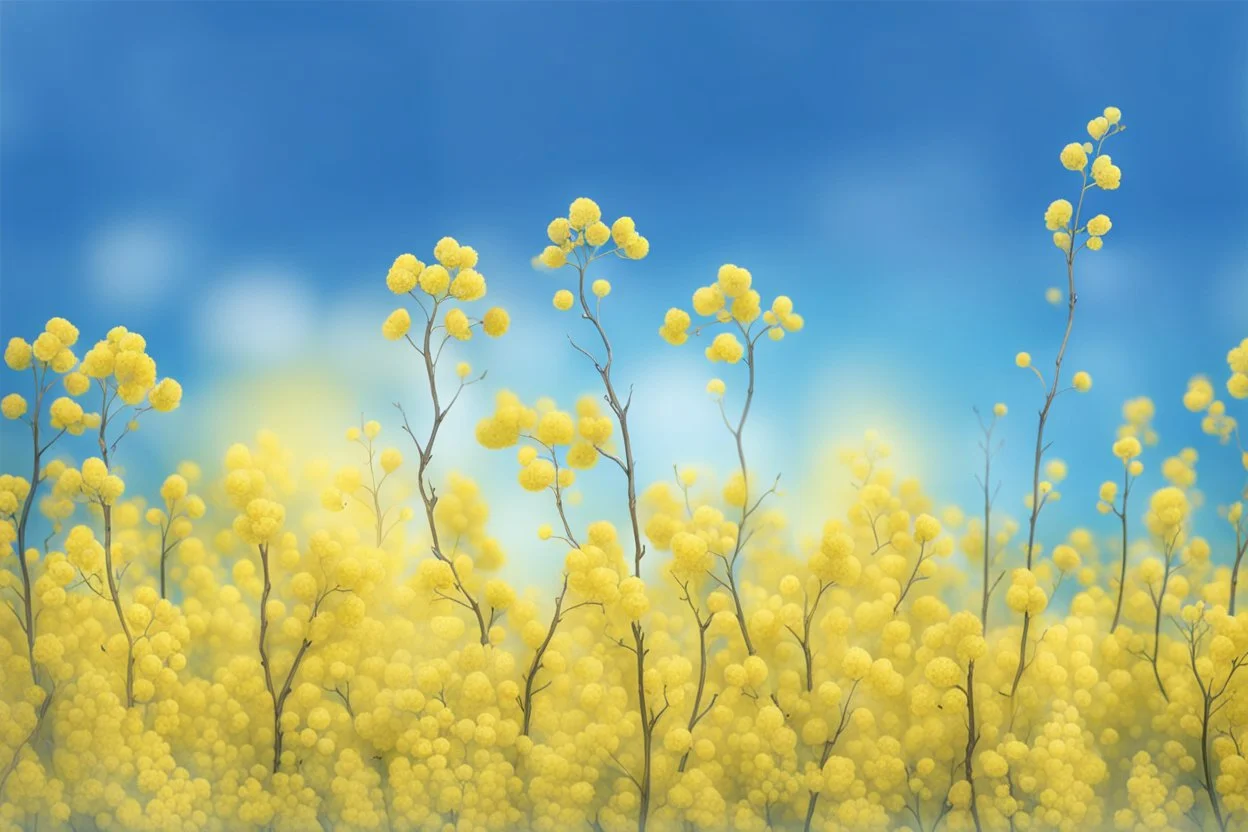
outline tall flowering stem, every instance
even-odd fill
[[[1131,464],[1124,461],[1123,482],[1121,508],[1115,503],[1111,503],[1111,511],[1119,518],[1121,527],[1120,562],[1117,597],[1110,632],[1115,633],[1120,622],[1125,591],[1129,544],[1128,501],[1135,477],[1131,473]]]
[[[568,336],[572,346],[592,363],[603,384],[605,400],[619,426],[623,452],[623,459],[598,445],[598,452],[618,466],[626,479],[628,513],[632,532],[634,577],[640,579],[645,548],[637,507],[636,466],[628,419],[633,390],[623,401],[619,396],[612,375],[614,356],[612,345],[601,320],[600,300],[610,291],[609,284],[601,280],[587,287],[586,279],[588,267],[599,259],[612,256],[640,260],[649,252],[649,242],[637,233],[632,218],[620,218],[609,229],[601,219],[601,209],[592,200],[581,197],[572,202],[567,218],[557,218],[548,225],[548,236],[553,244],[545,249],[539,259],[545,265],[555,269],[570,264],[577,273],[575,302],[579,304],[582,319],[591,322],[604,352],[601,360]],[[621,644],[635,654],[638,705],[643,735],[643,769],[640,777],[629,774],[639,792],[638,831],[644,832],[648,823],[652,796],[652,752],[655,727],[668,708],[668,703],[656,711],[648,705],[645,684],[645,663],[649,649],[645,645],[645,631],[639,618],[630,623],[633,645]],[[567,310],[574,299],[564,290],[556,295],[555,306]]]
[[[476,269],[478,254],[472,247],[462,245],[452,237],[442,237],[433,250],[435,262],[427,266],[410,253],[402,254],[395,260],[386,277],[387,286],[394,295],[406,295],[415,301],[425,318],[420,344],[410,336],[411,315],[406,308],[398,308],[389,315],[382,327],[382,335],[389,340],[405,340],[421,358],[428,386],[432,415],[429,432],[423,442],[417,437],[401,405],[394,403],[403,418],[403,428],[418,450],[418,488],[424,508],[432,553],[437,560],[448,565],[457,596],[438,595],[470,611],[477,623],[480,643],[488,646],[491,621],[484,614],[480,602],[464,581],[456,564],[454,550],[448,555],[440,541],[435,516],[438,497],[429,470],[440,429],[465,388],[482,380],[485,373],[469,380],[471,369],[466,363],[457,367],[458,385],[444,407],[437,377],[439,362],[446,346],[451,340],[468,341],[478,327],[491,337],[500,337],[508,330],[510,319],[505,309],[492,307],[479,319],[468,317],[463,306],[482,299],[487,291],[485,278]],[[385,532],[378,518],[377,534],[384,538]]]
[[[1103,246],[1102,238],[1112,227],[1108,217],[1100,215],[1081,226],[1086,195],[1095,187],[1111,190],[1119,187],[1121,172],[1102,151],[1106,139],[1124,130],[1118,111],[1110,107],[1105,115],[1089,123],[1089,132],[1097,142],[1089,170],[1088,145],[1070,144],[1062,151],[1061,160],[1064,168],[1081,173],[1082,180],[1073,213],[1069,202],[1060,200],[1052,204],[1046,213],[1046,224],[1054,233],[1054,242],[1064,255],[1067,279],[1067,314],[1063,334],[1055,360],[1052,378],[1047,384],[1039,370],[1032,367],[1029,354],[1020,353],[1015,362],[1021,367],[1033,369],[1046,392],[1038,418],[1034,458],[1025,566],[1029,570],[1033,567],[1038,517],[1047,499],[1041,492],[1041,469],[1044,455],[1051,443],[1046,444],[1045,432],[1054,402],[1061,391],[1062,367],[1073,328],[1077,299],[1075,272],[1076,255],[1083,249],[1098,250]],[[1024,614],[1017,666],[1009,693],[1012,698],[1016,694],[1026,667],[1032,614],[1028,609]],[[1090,387],[1090,379],[1086,385],[1076,383],[1075,389],[1084,390]]]
[[[560,591],[556,597],[552,617],[542,640],[535,649],[527,670],[523,674],[524,689],[522,695],[516,698],[523,715],[521,735],[530,736],[535,696],[550,684],[536,685],[536,679],[543,666],[543,661],[560,625],[568,614],[583,607],[594,606],[602,607],[601,603],[594,601],[583,601],[565,606],[569,590],[569,576],[565,571]],[[580,548],[567,517],[564,505],[562,486],[560,482],[558,456],[555,448],[542,442],[531,435],[529,439],[545,449],[554,468],[555,476],[550,488],[553,494],[557,512],[565,535],[562,539],[571,547]]]
[[[48,381],[48,365],[35,361],[30,368],[34,383],[33,408],[26,419],[31,429],[32,451],[32,472],[21,508],[16,527],[16,550],[22,584],[21,611],[18,617],[25,639],[31,675],[37,685],[40,680],[39,667],[34,657],[37,617],[34,612],[34,603],[30,570],[26,555],[26,544],[31,510],[44,477],[42,463],[43,457],[66,432],[63,428],[45,443],[41,444],[40,426],[45,398],[55,381],[55,377]]]

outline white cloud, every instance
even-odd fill
[[[317,310],[299,280],[284,271],[265,268],[255,268],[228,275],[200,302],[197,344],[215,360],[224,359],[242,364],[269,365],[297,356],[311,344],[316,327]]]
[[[151,305],[163,296],[175,279],[179,253],[179,234],[165,223],[152,220],[127,220],[99,228],[88,241],[85,260],[88,280],[93,292],[104,300],[129,307]]]

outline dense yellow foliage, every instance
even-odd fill
[[[345,432],[360,461],[341,470],[295,456],[270,432],[227,450],[217,466],[183,463],[152,496],[126,491],[124,438],[142,420],[179,407],[181,386],[161,377],[142,337],[118,327],[78,358],[79,331],[63,318],[8,346],[4,416],[29,426],[31,458],[0,478],[0,623],[0,829],[238,830],[891,829],[1248,829],[1248,612],[1236,611],[1237,581],[1248,540],[1242,500],[1221,509],[1236,549],[1218,552],[1192,525],[1198,453],[1188,448],[1159,464],[1168,484],[1150,495],[1131,493],[1156,437],[1151,399],[1127,401],[1119,435],[1105,437],[1107,480],[1090,504],[1121,522],[1121,546],[1102,552],[1103,529],[1059,530],[1044,522],[1067,468],[1049,454],[1048,415],[1094,382],[1062,366],[1076,314],[1077,258],[1101,248],[1113,224],[1087,205],[1121,186],[1122,172],[1102,146],[1123,131],[1118,110],[1108,107],[1059,158],[1075,180],[1073,200],[1054,200],[1043,215],[1065,267],[1066,287],[1047,294],[1068,311],[1052,365],[1019,352],[1014,363],[1040,380],[1034,466],[1019,524],[996,512],[993,462],[1004,403],[982,415],[981,505],[941,508],[919,483],[893,474],[888,444],[872,431],[826,475],[854,483],[854,503],[819,529],[793,530],[775,507],[779,473],[748,457],[749,414],[765,358],[806,325],[787,294],[763,297],[750,270],[728,263],[661,320],[660,337],[678,347],[697,337],[719,373],[706,389],[720,410],[732,474],[715,483],[678,464],[670,482],[637,482],[629,380],[616,377],[612,342],[600,312],[614,288],[594,273],[601,258],[645,259],[651,245],[628,216],[608,224],[596,203],[581,197],[549,225],[539,264],[570,280],[552,304],[579,317],[570,346],[585,358],[595,392],[565,407],[496,389],[491,410],[475,417],[477,442],[514,457],[518,487],[549,496],[548,515],[529,541],[491,537],[489,509],[474,481],[442,474],[439,435],[465,390],[486,376],[440,360],[477,333],[505,338],[511,320],[502,308],[477,311],[488,289],[474,250],[448,237],[437,241],[429,263],[401,254],[384,282],[404,302],[381,325],[427,384],[426,418],[363,422]],[[1201,416],[1213,452],[1246,467],[1236,422],[1217,391],[1248,398],[1248,338],[1229,352],[1227,381],[1197,377],[1173,399]],[[562,557],[562,577],[540,591],[519,592],[497,576],[507,552],[542,545]],[[616,497],[615,520],[574,527],[567,513],[580,472],[604,466],[594,485]],[[1147,539],[1130,540],[1140,517]]]

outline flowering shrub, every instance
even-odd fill
[[[808,542],[790,533],[779,507],[780,473],[751,455],[750,409],[771,354],[805,327],[794,301],[743,266],[727,263],[662,318],[658,335],[678,349],[697,340],[718,376],[707,383],[733,469],[718,483],[677,461],[670,482],[639,483],[630,379],[620,378],[604,309],[614,290],[597,269],[602,259],[645,260],[650,244],[629,216],[606,222],[597,203],[581,197],[549,225],[538,262],[564,282],[552,305],[576,318],[568,333],[593,391],[574,402],[530,401],[497,387],[490,410],[467,417],[462,392],[487,378],[464,362],[449,366],[457,341],[507,337],[509,313],[480,305],[488,290],[475,250],[446,236],[426,263],[409,253],[395,258],[384,283],[403,302],[380,327],[424,384],[425,398],[346,430],[358,462],[335,472],[318,459],[298,459],[271,432],[228,449],[218,465],[180,464],[153,495],[133,494],[124,483],[124,438],[144,420],[180,406],[181,386],[159,374],[142,336],[117,327],[78,358],[79,330],[56,317],[33,340],[9,339],[3,415],[29,428],[30,456],[0,478],[0,586],[6,607],[0,638],[0,829],[367,830],[1012,829],[1248,829],[1248,622],[1238,587],[1248,539],[1242,498],[1219,510],[1236,548],[1223,552],[1194,528],[1198,451],[1188,448],[1159,463],[1167,485],[1151,494],[1132,493],[1158,441],[1151,399],[1128,400],[1118,435],[1105,437],[1105,484],[1083,500],[1115,518],[1102,527],[1060,530],[1045,521],[1068,467],[1050,454],[1049,415],[1094,382],[1065,364],[1077,312],[1079,265],[1103,247],[1113,223],[1093,208],[1119,188],[1123,173],[1104,148],[1125,129],[1111,107],[1058,155],[1075,192],[1043,213],[1065,268],[1066,286],[1048,293],[1067,313],[1051,364],[1019,351],[1014,362],[1041,383],[1030,483],[1003,484],[1024,498],[1022,523],[997,510],[993,462],[1008,407],[981,414],[980,504],[940,509],[919,483],[894,474],[889,445],[873,431],[841,458],[856,498]],[[498,576],[508,548],[534,545],[491,536],[489,508],[472,479],[439,474],[445,424],[472,417],[480,446],[514,455],[518,487],[547,498],[536,539],[561,557],[561,575],[537,593],[521,593]],[[1230,400],[1248,398],[1248,338],[1228,352],[1229,378],[1194,377],[1181,397],[1227,462],[1248,467]],[[614,521],[571,522],[579,475],[602,466],[594,485],[615,499]]]

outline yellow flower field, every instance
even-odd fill
[[[1120,430],[1106,437],[1100,495],[1071,495],[1105,514],[1104,528],[1060,528],[1046,516],[1066,474],[1048,419],[1093,389],[1094,378],[1065,359],[1079,316],[1080,265],[1121,233],[1110,220],[1124,175],[1109,151],[1131,139],[1113,106],[1086,123],[1086,137],[1026,163],[1051,168],[1055,202],[1036,204],[1037,233],[1052,234],[1060,327],[1014,364],[1038,380],[1034,400],[1012,411],[983,390],[981,456],[966,461],[983,499],[959,508],[894,471],[888,438],[869,430],[826,476],[854,486],[854,503],[816,529],[795,529],[780,508],[785,486],[768,459],[750,457],[751,407],[768,368],[807,325],[800,306],[762,269],[732,263],[690,279],[688,308],[654,309],[651,324],[673,349],[702,350],[715,375],[706,388],[731,474],[717,482],[676,458],[666,482],[639,480],[640,435],[629,427],[634,382],[617,371],[615,334],[629,323],[604,313],[629,284],[601,277],[601,260],[639,271],[665,232],[581,198],[531,238],[538,262],[562,281],[548,314],[581,360],[587,395],[575,401],[522,400],[500,379],[456,357],[461,341],[508,338],[509,312],[487,304],[488,258],[450,236],[417,239],[373,285],[398,301],[376,335],[424,386],[426,400],[367,415],[323,444],[352,447],[358,464],[343,468],[295,455],[274,432],[170,470],[156,494],[127,488],[128,434],[181,405],[182,386],[157,370],[162,347],[123,327],[86,335],[63,317],[6,336],[2,415],[29,429],[28,454],[4,460],[0,488],[0,799],[0,830],[718,830],[1248,830],[1248,597],[1238,581],[1248,545],[1247,492],[1206,495],[1197,488],[1199,465],[1248,468],[1235,408],[1248,396],[1248,339],[1228,345],[1227,366],[1178,390],[1125,402]],[[476,442],[514,461],[515,488],[544,495],[546,508],[526,540],[495,539],[480,484],[455,473],[443,428],[460,419],[474,425]],[[1002,482],[993,464],[1003,423],[1013,420],[1035,454],[1027,482]],[[1157,409],[1190,411],[1209,441],[1164,457],[1152,423]],[[536,590],[506,583],[499,567],[540,550],[559,556],[561,576]],[[614,512],[586,526],[568,520],[578,476],[594,467]],[[998,504],[998,494],[1026,495],[1024,516],[1012,520]],[[1191,515],[1207,499],[1223,528],[1196,528]],[[1149,494],[1134,488],[1147,465],[1167,483]],[[460,400],[470,386],[493,402],[481,413]],[[1007,364],[1013,347],[991,345]]]

